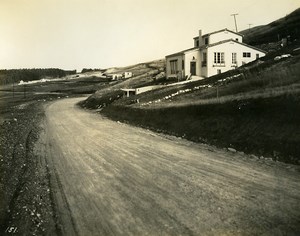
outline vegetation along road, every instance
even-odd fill
[[[98,114],[80,108],[75,104],[83,98],[70,98],[53,102],[46,106],[46,114],[43,131],[38,142],[38,151],[46,160],[50,171],[52,199],[55,203],[57,220],[56,225],[58,231],[63,234],[72,235],[217,235],[234,235],[238,234],[247,235],[262,234],[273,235],[283,233],[299,233],[300,205],[300,172],[291,165],[269,161],[254,160],[243,154],[224,151],[210,146],[194,143],[174,137],[154,133],[154,132],[110,120]]]

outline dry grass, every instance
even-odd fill
[[[232,74],[228,73],[227,76],[219,77],[214,81],[207,81],[210,83],[198,86],[197,84],[182,86],[169,91],[169,95],[167,92],[159,94],[161,92],[157,90],[156,94],[152,94],[146,95],[144,99],[140,99],[145,107],[153,106],[158,107],[183,106],[191,104],[208,104],[223,103],[236,100],[244,100],[254,98],[266,98],[280,96],[287,94],[300,94],[300,55],[277,62],[272,61],[262,65],[242,68]]]

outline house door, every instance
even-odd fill
[[[190,71],[191,75],[196,75],[196,62],[195,61],[191,61],[190,64]]]

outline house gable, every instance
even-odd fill
[[[199,48],[201,49],[213,47],[215,46],[229,42],[236,43],[242,45],[246,47],[248,47],[261,52],[266,54],[267,52],[263,50],[247,44],[237,41],[230,39],[226,40],[224,40],[214,43],[215,44],[204,45],[201,47]]]
[[[238,67],[248,63],[264,56],[265,56],[265,52],[261,50],[251,46],[238,42],[234,40],[227,40],[211,45],[204,47],[202,47],[201,51],[206,51],[207,55],[207,71],[206,76],[210,76],[230,70]]]
[[[227,40],[231,39],[239,42],[243,42],[243,35],[240,34],[232,31],[225,28],[226,29],[218,30],[220,31],[215,31],[211,33],[203,35],[201,33],[201,29],[199,32],[199,36],[193,38],[194,40],[194,45],[196,48],[196,46],[200,47],[204,45],[208,45],[216,43],[220,41]]]
[[[216,31],[203,35],[203,37],[210,36],[211,35],[220,33],[226,31],[233,34],[243,37],[243,35],[239,33],[229,30],[226,28],[224,29],[223,29]]]

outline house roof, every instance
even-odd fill
[[[131,92],[129,91],[131,91],[135,92],[136,90],[137,89],[127,88],[123,88],[120,90],[128,92],[127,91]]]
[[[200,47],[200,49],[204,49],[218,45],[229,42],[231,42],[231,41],[247,47],[251,48],[255,50],[260,51],[264,53],[268,53],[265,51],[250,45],[237,41],[233,39],[228,39],[226,40],[220,41],[216,43],[212,44],[204,45]],[[199,47],[195,47],[188,49],[172,54],[166,56],[166,58],[171,57],[177,56],[184,55],[185,52],[193,50],[199,49]],[[226,29],[224,29],[207,34],[203,35],[203,37],[209,36],[209,35],[224,31],[226,31],[225,30],[241,36],[243,36],[243,35],[232,31],[225,28]],[[195,38],[197,38],[196,36]]]
[[[192,47],[194,48],[187,49],[173,54],[167,55],[166,58],[168,57],[179,56],[184,54],[185,52],[196,49],[200,49],[197,47]]]
[[[205,49],[211,47],[213,47],[217,45],[223,44],[228,42],[232,42],[248,47],[258,51],[260,51],[264,53],[268,53],[267,52],[263,50],[247,44],[231,39],[227,39],[227,40],[220,41],[216,43],[212,44],[206,45],[201,46],[200,49]]]
[[[242,34],[229,30],[226,28],[224,29],[223,29],[216,31],[203,35],[202,36],[202,37],[206,37],[211,35],[214,34],[224,31],[227,31],[238,35],[243,36]],[[195,39],[199,37],[200,36],[196,36],[196,37],[193,38]]]

